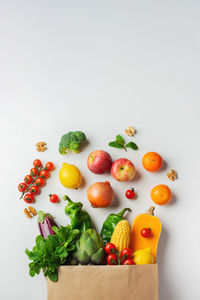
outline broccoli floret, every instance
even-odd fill
[[[80,148],[81,144],[85,139],[86,141],[86,137],[84,133],[80,131],[76,131],[74,132],[69,132],[66,134],[64,134],[61,138],[59,145],[59,151],[61,154],[65,154],[70,150],[76,153],[80,152]]]

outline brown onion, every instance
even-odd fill
[[[109,182],[107,181],[105,182],[97,182],[93,184],[88,188],[87,195],[88,199],[93,207],[108,207],[112,202],[114,198],[114,192]]]

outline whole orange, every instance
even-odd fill
[[[151,172],[155,172],[159,170],[162,166],[162,158],[158,153],[154,152],[150,152],[146,153],[143,157],[142,162],[143,166],[147,171]]]
[[[167,203],[171,200],[171,192],[170,188],[166,185],[161,184],[156,186],[151,190],[151,198],[154,203],[161,205],[163,205]]]

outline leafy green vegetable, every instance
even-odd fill
[[[110,141],[108,145],[112,147],[119,148],[124,148],[126,152],[128,150],[125,148],[130,148],[134,150],[137,150],[138,148],[138,147],[134,142],[130,142],[125,145],[125,141],[123,137],[122,136],[118,134],[116,137],[116,140],[111,142]]]
[[[59,150],[60,154],[66,154],[68,150],[69,151],[72,151],[76,153],[80,152],[80,147],[82,143],[82,142],[86,140],[86,138],[85,134],[81,131],[76,131],[74,132],[68,132],[68,133],[63,135],[61,138],[59,145]]]
[[[56,226],[52,227],[52,228],[56,235],[50,235],[45,239],[40,235],[36,237],[36,244],[30,252],[27,248],[25,252],[29,258],[33,262],[29,263],[29,272],[30,276],[35,276],[35,274],[39,274],[42,269],[45,276],[48,276],[51,281],[57,281],[58,277],[57,268],[61,265],[65,264],[70,253],[75,250],[76,246],[75,245],[76,241],[79,237],[80,233],[78,229],[72,229],[70,225],[65,227],[61,226],[58,229]]]
[[[126,144],[125,147],[128,148],[132,148],[133,150],[137,150],[138,148],[138,147],[134,142],[130,142]]]

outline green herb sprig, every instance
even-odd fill
[[[133,142],[131,142],[125,143],[125,142],[124,138],[120,135],[119,134],[116,136],[116,140],[111,142],[110,141],[108,145],[112,147],[119,148],[123,148],[126,152],[128,147],[129,148],[130,148],[134,150],[138,150],[138,146]]]

